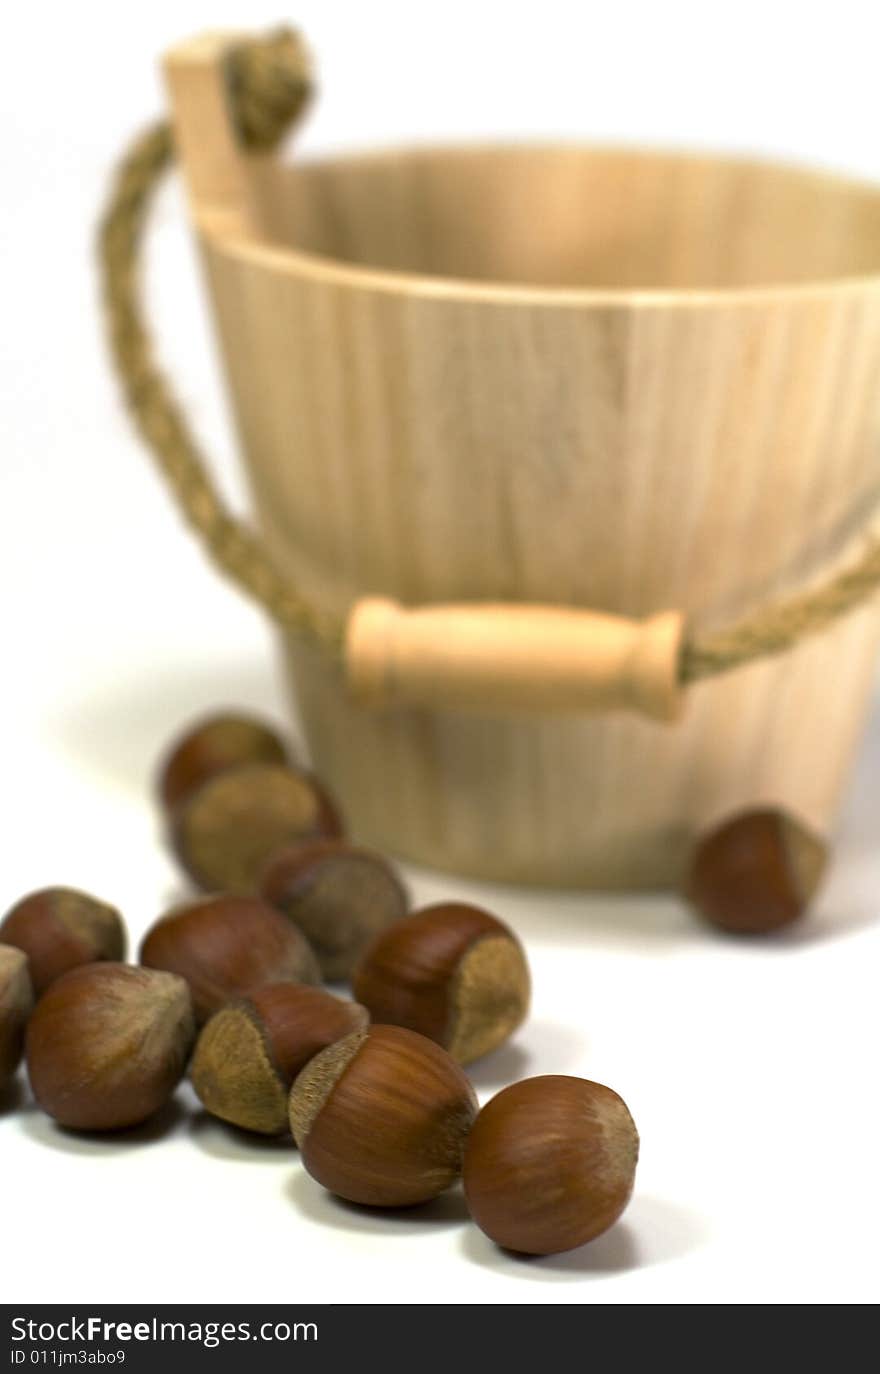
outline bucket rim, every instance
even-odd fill
[[[832,296],[880,292],[880,234],[876,271],[814,276],[797,281],[691,287],[683,286],[583,286],[437,274],[350,261],[327,253],[274,241],[254,230],[243,214],[207,210],[195,214],[199,229],[226,257],[311,279],[320,284],[358,291],[469,303],[579,309],[711,308],[806,302]],[[876,199],[880,212],[880,181],[832,167],[779,156],[762,156],[736,150],[634,142],[549,138],[525,140],[493,140],[429,141],[314,152],[293,162],[266,163],[272,174],[305,172],[327,166],[379,164],[388,158],[437,156],[446,157],[581,152],[603,157],[625,156],[690,165],[723,166],[733,170],[776,173],[797,177],[831,193],[861,194]]]

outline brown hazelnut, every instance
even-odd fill
[[[316,959],[303,935],[272,907],[258,899],[223,895],[204,899],[175,908],[160,919],[149,931],[141,944],[140,959],[144,966],[171,972],[183,977],[190,986],[197,1018],[201,1023],[227,1003],[271,982],[319,983],[320,973]]]
[[[277,764],[253,764],[217,773],[184,799],[172,815],[172,841],[185,870],[199,886],[208,891],[256,892],[269,859],[285,845],[315,838],[340,835],[342,826],[335,808],[320,784],[307,773]]]
[[[32,983],[38,996],[59,976],[77,966],[103,960],[120,961],[125,958],[126,934],[122,918],[116,909],[83,892],[63,887],[53,887],[31,893],[13,906],[0,924],[0,941],[18,947],[27,955]]]
[[[25,1027],[33,1006],[33,992],[26,957],[20,949],[7,945],[0,944],[0,1091],[9,1082],[19,1065],[23,1049]]]
[[[338,839],[323,839],[285,848],[271,860],[262,880],[261,895],[276,907],[306,935],[319,961],[324,977],[329,980],[348,979],[374,937],[407,912],[407,894],[391,865],[380,855]]]
[[[618,1219],[631,1196],[639,1148],[638,1133],[626,1105],[616,1093],[603,1085],[574,1077],[552,1075],[523,1080],[503,1090],[481,1110],[464,1149],[463,1180],[468,1207],[475,1222],[498,1246],[528,1254],[548,1254],[573,1249],[597,1237]]]
[[[367,1008],[373,1021],[409,1027],[443,1045],[458,1062],[467,1063],[500,1046],[524,1020],[529,1006],[530,980],[525,954],[516,936],[506,925],[481,908],[461,903],[446,903],[427,907],[390,926],[371,944],[353,978],[354,996]]]
[[[87,1130],[112,1130],[133,1126],[145,1120],[165,1104],[184,1073],[196,1031],[187,983],[173,975],[118,963],[97,963],[76,968],[56,980],[40,1000],[28,1024],[26,1035],[27,1067],[34,1095],[41,1108],[66,1127]]]
[[[281,1134],[289,1129],[288,1101],[293,1080],[319,1051],[369,1024],[366,1009],[313,986],[282,983],[260,988],[245,999],[232,1003],[215,1013],[200,1033],[190,1071],[194,1090],[209,1113],[245,1129],[271,1135]]]
[[[824,842],[793,817],[780,810],[766,808],[740,813],[707,834],[698,842],[685,888],[686,896],[699,915],[712,924],[731,933],[756,934],[780,929],[801,917],[820,883],[827,863],[827,851]]]
[[[197,722],[175,741],[159,768],[158,791],[164,805],[171,810],[209,779],[230,769],[254,763],[287,764],[291,761],[287,746],[276,731],[262,722],[247,715],[229,712],[212,715]]]
[[[459,1178],[464,1141],[476,1114],[476,1098],[467,1077],[441,1047],[413,1032],[395,1026],[370,1026],[325,1049],[310,1061],[294,1083],[290,1100],[291,1129],[308,1173],[330,1191],[352,1202],[378,1206],[407,1206],[433,1198]]]

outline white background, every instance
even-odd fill
[[[760,946],[735,944],[698,929],[678,902],[491,890],[415,875],[416,896],[472,895],[492,906],[527,939],[535,976],[535,1016],[515,1042],[475,1070],[482,1095],[527,1072],[575,1072],[612,1084],[628,1100],[644,1139],[636,1196],[623,1222],[586,1250],[533,1263],[505,1257],[467,1223],[455,1193],[416,1215],[380,1216],[341,1206],[304,1177],[291,1146],[252,1142],[198,1116],[185,1089],[177,1113],[130,1138],[99,1141],[63,1135],[30,1104],[23,1081],[0,1119],[4,1190],[0,1294],[5,1301],[136,1301],[851,1302],[876,1300],[879,1223],[876,963],[880,950],[880,718],[874,719],[842,822],[832,878],[811,920],[791,936]],[[3,660],[0,908],[31,887],[59,881],[92,889],[122,906],[136,938],[176,891],[177,877],[162,848],[148,786],[159,747],[191,712],[227,703],[285,713],[271,637],[259,615],[213,577],[183,532],[120,411],[102,349],[92,264],[93,226],[109,167],[125,137],[163,105],[154,59],[169,43],[207,26],[259,27],[285,17],[280,11],[219,0],[103,4],[19,6],[7,17],[0,104],[3,180],[0,232]],[[296,12],[318,56],[324,93],[301,144],[310,150],[453,134],[562,134],[708,144],[802,157],[880,178],[876,61],[880,38],[877,8],[856,3],[547,3],[336,3],[302,0]],[[179,192],[162,199],[152,243],[150,285],[166,357],[231,493],[241,493]]]

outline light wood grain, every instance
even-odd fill
[[[785,284],[877,272],[880,235],[880,199],[875,188],[823,173],[742,159],[619,148],[529,145],[406,149],[285,166],[267,161],[253,176],[267,232],[275,239],[339,261],[399,271],[501,283],[611,289],[705,289]]]
[[[880,490],[880,192],[831,177],[725,159],[570,148],[423,150],[290,167],[243,158],[248,187],[239,219],[194,206],[257,514],[269,549],[310,598],[337,614],[362,595],[388,596],[413,606],[449,601],[539,602],[641,618],[675,606],[697,624],[719,623],[810,578],[856,531]],[[363,840],[431,864],[491,878],[614,887],[667,885],[677,880],[695,831],[738,806],[785,804],[822,830],[831,825],[870,692],[880,616],[872,606],[790,654],[691,689],[682,723],[664,726],[624,716],[541,718],[412,709],[377,714],[354,703],[335,662],[302,641],[286,645],[312,753]],[[176,116],[191,118],[177,88]]]
[[[164,61],[164,74],[175,113],[174,138],[193,212],[213,232],[220,232],[227,223],[235,231],[245,226],[252,230],[259,224],[261,208],[250,203],[256,192],[251,167],[243,153],[229,117],[229,104],[223,65],[227,53],[233,43],[242,41],[245,35],[226,32],[204,34],[170,51]]]

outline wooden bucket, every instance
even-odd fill
[[[662,721],[620,709],[588,713],[559,685],[578,673],[577,607],[640,618],[675,608],[692,628],[719,626],[812,583],[851,557],[876,509],[880,474],[880,191],[820,174],[736,160],[571,146],[434,148],[288,164],[244,152],[229,122],[222,39],[185,45],[167,61],[175,124],[263,539],[277,566],[330,619],[368,595],[412,605],[503,603],[418,621],[394,665],[412,689],[377,707],[369,703],[371,655],[395,618],[388,606],[367,605],[364,658],[347,678],[337,658],[292,632],[285,647],[314,765],[338,794],[360,840],[429,865],[492,879],[616,888],[675,884],[695,832],[735,809],[765,803],[786,806],[824,831],[832,820],[869,697],[880,623],[876,599],[790,650],[676,692],[658,667],[643,704]],[[678,633],[675,616],[652,623],[661,659]],[[443,656],[472,656],[464,690]],[[564,608],[516,620],[525,604]]]

